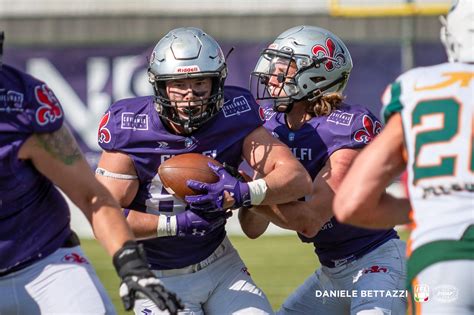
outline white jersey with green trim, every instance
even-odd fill
[[[383,114],[386,121],[393,114],[397,112],[401,113],[408,156],[407,164],[409,193],[413,210],[413,216],[416,226],[411,235],[411,251],[431,241],[460,239],[468,226],[474,224],[474,144],[473,140],[474,110],[474,65],[463,63],[445,63],[433,66],[413,69],[403,74],[392,84],[388,87],[383,99]]]

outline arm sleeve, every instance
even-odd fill
[[[385,125],[392,115],[399,112],[403,109],[403,105],[401,101],[401,94],[402,92],[401,81],[396,81],[389,85],[386,90],[382,98],[383,105],[382,110],[381,117],[382,115]]]
[[[349,127],[345,127],[340,125],[331,125],[331,141],[327,144],[328,150],[328,156],[340,149],[357,149],[362,148],[373,140],[377,134],[379,134],[382,128],[382,124],[376,116],[364,108],[365,109],[355,112]]]

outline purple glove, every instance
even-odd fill
[[[189,235],[198,236],[204,236],[208,234],[218,228],[226,224],[226,219],[233,215],[231,211],[222,216],[217,217],[212,220],[206,220],[190,210],[185,211],[176,215],[176,226],[177,224],[176,234],[178,237],[191,236]]]
[[[210,184],[192,180],[187,180],[187,186],[192,189],[197,190],[206,194],[190,196],[185,196],[185,200],[189,205],[191,209],[201,211],[223,211],[224,191],[227,191],[235,199],[235,203],[232,208],[235,209],[243,206],[247,207],[250,206],[250,193],[248,184],[240,181],[229,173],[224,167],[211,164],[213,163],[208,163],[209,166],[219,178],[219,182]]]

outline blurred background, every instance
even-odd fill
[[[450,0],[180,0],[0,0],[0,30],[4,30],[6,35],[4,61],[26,71],[48,83],[64,107],[66,118],[91,166],[95,168],[100,152],[97,142],[97,128],[99,120],[110,104],[119,99],[153,93],[146,74],[149,54],[157,41],[171,29],[186,26],[200,27],[220,42],[225,54],[234,47],[227,61],[229,68],[227,84],[248,87],[248,80],[261,51],[281,32],[293,26],[305,24],[327,28],[339,36],[348,46],[355,64],[346,91],[348,102],[367,106],[380,118],[380,99],[385,87],[402,72],[414,67],[434,64],[447,60],[439,38],[440,23],[437,16],[447,13]],[[255,278],[267,293],[275,307],[311,272],[318,266],[310,245],[302,245],[292,233],[273,227],[263,240],[249,241],[242,237],[239,225],[234,217],[228,224],[228,230],[243,257],[256,272]],[[93,240],[85,240],[84,245],[116,303],[118,279],[111,268],[110,260]],[[81,213],[71,204],[74,228],[84,240],[92,236],[90,228]],[[397,195],[403,195],[404,191],[397,181],[389,189]],[[268,261],[273,262],[270,269]]]

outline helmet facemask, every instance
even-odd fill
[[[272,49],[265,49],[262,53],[259,61],[255,69],[251,74],[251,89],[255,91],[256,100],[273,100],[273,105],[275,110],[281,112],[287,112],[291,111],[294,102],[301,99],[300,90],[297,83],[299,72],[300,72],[320,61],[312,60],[306,56],[294,54],[290,49],[283,51]]]
[[[201,73],[198,75],[183,77],[175,76],[171,79],[165,78],[153,81],[155,108],[160,116],[167,121],[181,127],[184,134],[189,134],[193,132],[206,122],[216,115],[222,108],[224,100],[224,80],[221,73]],[[208,93],[200,91],[192,90],[196,98],[192,100],[172,100],[168,94],[166,86],[166,82],[183,79],[184,78],[211,78],[211,84],[210,95],[207,97],[201,97]]]

